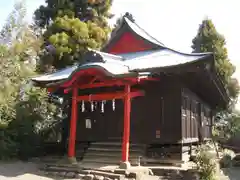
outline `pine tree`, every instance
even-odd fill
[[[228,57],[227,49],[226,46],[226,42],[224,36],[217,32],[217,31],[213,23],[210,19],[204,19],[199,27],[198,32],[196,36],[192,41],[193,45],[192,46],[193,52],[197,53],[204,52],[213,52],[215,56],[215,62],[217,71],[222,79],[229,93],[230,97],[233,101],[230,103],[235,103],[237,99],[240,90],[239,85],[237,79],[232,78],[232,76],[235,71],[235,66],[233,65]]]
[[[106,27],[108,26],[105,20],[111,17],[113,17],[112,16],[109,11],[113,0],[46,0],[46,6],[40,6],[35,12],[35,18],[37,23],[42,27],[44,27],[50,25],[53,20],[57,17],[62,17],[66,15],[71,18],[74,17],[80,19],[80,20],[85,22],[90,20],[91,21],[98,22],[98,25],[103,25],[100,27]]]
[[[103,44],[107,41],[110,30],[107,20],[111,16],[109,12],[112,2],[112,0],[50,0],[46,0],[46,6],[42,6],[37,9],[35,13],[36,24],[43,28],[46,28],[46,32],[44,34],[45,43],[45,47],[43,47],[43,52],[40,59],[39,68],[40,71],[52,71],[56,69],[61,69],[65,67],[73,64],[76,62],[81,62],[81,58],[88,48],[96,49],[100,49]]]

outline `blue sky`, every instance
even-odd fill
[[[18,0],[0,0],[0,25],[1,27],[4,23],[10,12],[12,11],[14,3]],[[44,4],[45,1],[43,0],[25,0],[27,5],[28,17],[30,20],[31,18],[33,13],[36,8],[40,6],[38,5]]]
[[[237,67],[237,71],[234,76],[240,80],[240,46],[239,48],[240,40],[240,23],[239,19],[240,15],[239,7],[240,3],[236,0],[193,0],[118,0],[114,0],[112,10],[117,16],[127,11],[133,14],[138,24],[148,31],[151,34],[166,45],[185,52],[190,52],[191,41],[196,34],[199,26],[203,18],[208,17],[212,19],[218,31],[224,35],[226,39],[229,57],[236,66]],[[14,3],[14,0],[0,0],[0,25],[2,25],[10,12]],[[44,3],[44,0],[26,0],[28,9],[28,16],[29,20],[36,8],[40,5]],[[115,22],[114,18],[111,22]],[[240,108],[240,104],[239,102],[238,108]]]

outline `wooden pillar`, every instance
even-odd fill
[[[70,129],[69,138],[68,153],[68,157],[73,158],[71,157],[75,157],[75,148],[76,134],[77,118],[77,102],[78,88],[76,87],[75,86],[72,90],[72,105],[71,114]]]
[[[129,147],[130,129],[130,118],[131,102],[130,91],[131,93],[130,86],[131,85],[126,85],[125,88],[124,106],[124,131],[122,145],[122,162],[128,162],[129,158]]]

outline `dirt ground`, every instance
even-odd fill
[[[47,177],[40,176],[40,172],[39,172],[36,164],[34,163],[20,162],[2,163],[4,162],[0,163],[0,180],[10,179],[23,180],[29,180],[33,179],[40,180],[50,180],[50,178],[45,178]]]
[[[38,165],[35,163],[28,162],[30,163],[24,162],[20,162],[20,161],[18,162],[12,162],[6,163],[0,162],[0,180],[6,180],[10,179],[17,180],[52,180],[52,178],[45,177],[43,174],[42,175],[38,169]],[[66,178],[65,180],[67,180]]]
[[[52,180],[52,178],[48,178],[41,174],[36,163],[26,162],[22,162],[18,161],[20,162],[2,163],[0,161],[0,180],[6,180],[10,179],[17,180],[33,180],[31,179],[38,180]],[[219,176],[219,180],[239,180],[240,174],[240,168],[233,168],[229,169],[223,169],[222,173]]]
[[[239,180],[240,178],[240,168],[238,167],[239,168],[235,168],[223,169],[222,172],[223,172],[222,175],[221,174],[219,180]]]

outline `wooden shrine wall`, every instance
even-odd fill
[[[211,131],[212,119],[210,107],[178,80],[173,76],[172,76],[162,78],[160,82],[149,82],[137,88],[141,89],[145,91],[145,96],[132,99],[131,110],[131,141],[136,143],[161,144],[172,144],[196,142],[207,138],[211,138]],[[112,101],[107,101],[105,104],[102,113],[102,103],[100,102],[94,105],[94,110],[92,111],[91,103],[85,103],[85,111],[81,113],[81,102],[79,105],[77,136],[77,141],[104,141],[121,140],[123,132],[123,118],[124,112],[122,99],[115,101],[115,110]],[[101,92],[106,90],[100,89]]]
[[[160,132],[161,133],[159,139],[155,139],[154,142],[164,144],[177,144],[181,138],[181,123],[179,119],[180,119],[181,113],[179,109],[181,105],[181,101],[180,94],[181,85],[178,80],[173,76],[167,76],[163,78],[162,78],[157,90],[156,89],[154,97],[157,97],[160,102],[160,111],[159,109],[157,110],[161,112],[160,124],[159,124],[161,129]]]
[[[145,96],[132,99],[131,114],[131,135],[130,140],[135,143],[146,143],[175,144],[179,142],[182,136],[181,127],[181,109],[180,111],[181,103],[181,87],[177,80],[173,77],[167,77],[158,82],[150,82],[138,88],[145,90]],[[79,141],[104,141],[121,140],[123,132],[123,100],[119,100],[115,102],[115,110],[113,110],[112,101],[108,101],[104,106],[104,112],[101,112],[101,102],[98,104],[96,109],[91,113],[91,103],[85,104],[85,112],[81,112],[81,104],[79,104],[77,139]]]
[[[191,142],[195,142],[203,140],[207,138],[211,138],[211,131],[212,121],[211,110],[209,106],[204,102],[194,93],[185,87],[183,85],[182,92],[182,106],[181,110],[182,134],[182,138],[183,142],[187,143]]]

